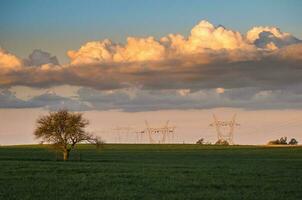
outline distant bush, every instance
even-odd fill
[[[273,140],[268,142],[268,145],[279,145],[280,143],[279,139],[275,140]]]
[[[105,140],[101,139],[103,138],[97,137],[96,136],[95,142],[96,148],[99,149],[103,149],[104,148],[104,144],[106,144]]]
[[[298,141],[294,138],[292,138],[287,144],[287,137],[281,137],[280,139],[274,140],[268,142],[268,145],[297,145],[298,143]]]
[[[196,143],[197,144],[201,144],[201,145],[205,144],[204,138],[199,139]]]
[[[297,145],[298,143],[298,141],[294,138],[292,138],[289,142],[288,144],[291,145]]]
[[[217,145],[229,145],[229,142],[225,140],[219,139],[221,140],[219,140],[214,144]]]

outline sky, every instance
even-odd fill
[[[26,57],[31,53],[33,49],[42,49],[57,56],[62,63],[67,62],[66,50],[79,48],[84,42],[95,40],[101,40],[107,38],[111,39],[117,42],[124,42],[128,36],[136,36],[143,37],[151,35],[158,38],[166,35],[170,33],[180,33],[187,36],[192,27],[201,20],[205,19],[217,25],[221,24],[241,32],[245,32],[252,27],[256,25],[278,26],[284,31],[289,32],[300,38],[302,37],[301,16],[301,12],[302,2],[298,0],[269,0],[263,1],[259,0],[227,1],[214,0],[210,1],[202,0],[176,0],[172,2],[167,0],[163,1],[159,0],[116,0],[112,1],[94,0],[89,0],[85,1],[79,0],[66,1],[56,0],[29,0],[25,1],[15,0],[2,0],[0,10],[0,36],[1,34],[0,43],[2,47],[22,57]]]
[[[133,127],[133,130],[144,129],[144,119],[154,126],[161,127],[168,120],[177,127],[177,137],[174,142],[192,143],[202,137],[211,142],[215,142],[217,133],[208,126],[212,121],[212,114],[216,114],[220,120],[230,120],[235,112],[241,127],[236,128],[235,142],[241,144],[263,144],[270,140],[283,136],[294,137],[302,141],[302,95],[302,37],[301,14],[302,2],[297,0],[237,1],[176,0],[172,1],[147,0],[143,1],[136,0],[102,1],[90,0],[84,1],[40,0],[2,0],[0,10],[0,125],[0,144],[13,144],[36,143],[32,135],[36,119],[43,114],[63,108],[83,112],[91,122],[89,130],[103,137],[109,142],[117,142],[114,126]],[[138,142],[133,134],[122,142]]]

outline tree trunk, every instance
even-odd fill
[[[69,157],[70,150],[66,149],[63,151],[63,160],[66,161],[70,158]]]

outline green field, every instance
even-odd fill
[[[44,146],[18,146],[0,147],[0,199],[31,199],[110,199],[214,199],[302,199],[302,147],[286,147],[274,148],[251,146],[231,146],[227,147],[213,146],[183,145],[114,145],[106,144],[102,150],[96,150],[94,146],[82,145],[71,155],[71,160],[67,162],[59,161],[54,151]]]

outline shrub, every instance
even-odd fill
[[[280,143],[279,139],[275,140],[273,140],[268,142],[268,145],[279,145]]]
[[[214,144],[217,145],[229,145],[229,142],[225,140],[220,139]]]
[[[268,142],[268,145],[297,145],[298,143],[298,141],[294,138],[292,138],[287,144],[287,137],[281,137],[280,139],[274,140]]]
[[[292,138],[289,142],[288,144],[291,145],[297,145],[298,143],[298,141],[294,138]]]

